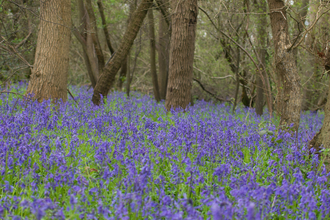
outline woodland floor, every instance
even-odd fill
[[[48,102],[26,102],[14,94],[0,94],[0,218],[7,219],[180,219],[319,219],[330,218],[330,193],[327,179],[328,175],[316,155],[310,158],[307,153],[307,143],[320,128],[323,120],[323,113],[306,113],[302,115],[298,139],[293,138],[277,129],[278,119],[269,119],[267,113],[261,117],[257,116],[252,109],[238,108],[234,115],[229,105],[199,101],[185,112],[173,112],[166,114],[163,102],[157,103],[150,97],[135,93],[128,99],[124,93],[115,92],[110,94],[105,104],[99,107],[91,105],[92,91],[85,88],[70,87],[70,91],[74,94],[77,104],[69,97],[68,102],[55,108]],[[26,86],[22,83],[11,87],[11,92],[23,92]]]

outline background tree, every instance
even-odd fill
[[[161,101],[160,100],[159,90],[157,73],[156,70],[156,53],[155,34],[154,21],[153,10],[151,7],[148,12],[149,31],[150,43],[150,64],[151,70],[150,68],[153,85],[153,90],[154,96],[157,102]]]
[[[92,100],[94,104],[99,105],[100,103],[101,96],[106,97],[109,91],[113,85],[116,75],[123,61],[127,55],[130,49],[144,19],[148,10],[152,5],[152,1],[148,0],[143,0],[132,16],[132,19],[129,24],[119,47],[113,58],[107,66],[105,67],[104,71],[100,77],[94,90],[93,96]]]
[[[27,90],[27,94],[33,94],[34,97],[40,101],[51,98],[54,101],[61,99],[66,102],[67,96],[67,80],[69,64],[69,55],[71,32],[71,4],[70,0],[49,0],[49,1],[40,1],[40,20],[38,37],[36,50],[35,61]]]
[[[163,100],[165,100],[168,80],[169,64],[169,59],[170,37],[170,33],[169,26],[166,21],[162,13],[159,13],[159,23],[158,44],[158,62],[159,70],[158,81],[160,97]],[[166,0],[163,4],[166,9],[168,8],[169,2]]]

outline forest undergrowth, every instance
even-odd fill
[[[330,193],[328,179],[329,175],[317,155],[309,156],[307,152],[307,143],[320,128],[324,117],[323,113],[303,113],[297,138],[278,130],[276,119],[269,119],[267,113],[260,117],[256,115],[252,109],[240,108],[233,114],[229,105],[198,101],[185,112],[173,111],[167,114],[163,102],[157,103],[150,97],[135,93],[128,99],[124,93],[114,92],[109,95],[104,105],[94,106],[91,102],[92,90],[87,91],[87,87],[69,87],[77,102],[76,104],[70,96],[68,102],[55,107],[47,101],[40,104],[36,102],[26,101],[14,94],[0,94],[0,219],[216,219],[321,219],[330,218]],[[12,92],[23,92],[27,84],[21,83],[10,88]]]

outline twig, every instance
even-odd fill
[[[78,102],[77,102],[72,94],[68,88],[67,90],[69,94],[77,105],[78,105]]]
[[[0,94],[6,93],[9,94],[7,93],[18,95],[26,98],[30,100],[32,100],[32,99],[26,96],[19,93],[7,91],[0,91]]]
[[[314,21],[311,25],[305,32],[299,41],[296,45],[291,45],[289,48],[289,50],[297,48],[302,42],[305,38],[305,37],[309,31],[311,31],[314,27],[319,19],[326,13],[330,10],[330,8],[326,10],[319,16],[318,15],[320,11],[319,9],[317,13],[316,12],[316,17]]]
[[[200,81],[194,78],[192,79],[197,82],[203,90],[212,96],[212,97],[221,102],[230,102],[230,100],[228,100],[216,97],[216,95],[205,89],[205,88]]]
[[[231,75],[226,75],[228,76],[220,77],[211,77],[209,78],[218,79],[225,79],[231,77],[233,78],[235,76]]]

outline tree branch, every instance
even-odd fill
[[[205,88],[201,82],[195,78],[192,79],[197,82],[203,90],[212,96],[212,97],[221,102],[230,102],[230,100],[228,100],[216,97],[216,95],[205,89]]]

